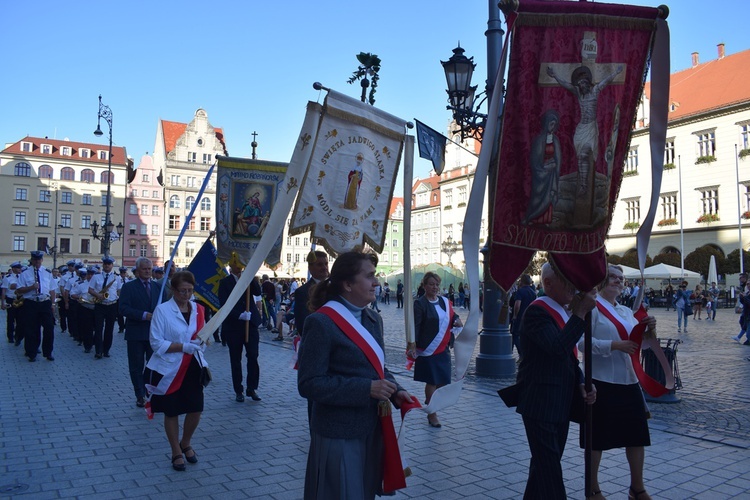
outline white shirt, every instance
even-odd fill
[[[90,289],[91,288],[98,293],[102,291],[105,281],[109,284],[108,291],[109,295],[109,299],[101,301],[104,304],[109,304],[114,302],[118,299],[120,290],[122,286],[122,282],[118,276],[112,271],[108,273],[103,272],[92,277],[92,278],[89,282]]]
[[[38,297],[42,298],[46,297],[50,298],[50,292],[55,293],[55,290],[51,288],[52,274],[48,272],[44,266],[40,266],[38,271],[40,286],[39,291],[32,290],[23,294],[24,299],[34,299]],[[33,266],[30,266],[26,271],[22,272],[19,276],[17,287],[22,288],[32,285],[36,282],[36,273],[37,269]]]

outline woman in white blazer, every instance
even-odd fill
[[[204,404],[202,377],[203,367],[207,366],[203,354],[204,346],[196,334],[204,324],[204,308],[190,300],[194,293],[195,279],[189,271],[176,272],[171,281],[173,293],[172,299],[157,306],[153,314],[150,330],[150,342],[153,352],[146,368],[145,381],[151,396],[146,406],[149,413],[165,413],[164,427],[172,452],[172,467],[178,471],[186,470],[185,460],[192,464],[197,463],[197,456],[191,445],[191,439],[198,425]],[[185,414],[182,439],[180,439],[178,415]]]

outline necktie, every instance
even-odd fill
[[[109,273],[106,273],[105,276],[103,287],[106,287],[108,281],[109,275]]]
[[[143,283],[146,290],[147,295],[149,298],[150,299],[151,297],[150,281],[144,281]]]
[[[38,296],[42,291],[41,287],[41,283],[40,279],[39,272],[38,268],[35,268],[35,276],[36,282],[39,286],[37,292]]]

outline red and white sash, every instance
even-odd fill
[[[634,317],[640,322],[635,325],[625,323],[617,313],[613,305],[597,295],[596,306],[599,312],[611,322],[615,327],[620,337],[623,341],[632,341],[637,344],[637,348],[630,356],[632,365],[638,380],[644,390],[652,397],[658,397],[667,393],[668,389],[657,381],[645,373],[640,361],[641,346],[643,342],[643,334],[647,326],[645,323],[640,323],[641,318],[642,319],[648,316],[642,305],[635,313]]]
[[[385,378],[384,367],[384,354],[383,350],[374,338],[342,303],[335,301],[330,301],[316,311],[328,316],[347,337],[362,351],[377,373],[381,380]],[[379,412],[382,429],[384,446],[383,467],[383,491],[388,492],[395,491],[406,487],[404,472],[397,439],[390,411],[386,412]],[[390,402],[385,401],[389,408],[390,410]]]
[[[428,346],[424,349],[416,349],[416,357],[423,356],[425,357],[444,352],[450,341],[452,326],[452,321],[454,313],[452,303],[446,298],[442,296],[438,296],[438,300],[442,300],[446,307],[445,311],[436,304],[434,308],[438,316],[439,320],[437,333]],[[412,368],[416,358],[411,356],[407,350],[407,361],[406,368],[410,370]],[[440,332],[443,332],[441,336]]]
[[[548,296],[543,296],[534,300],[530,305],[535,305],[541,307],[547,311],[550,316],[554,319],[561,331],[563,330],[570,316],[568,312],[559,304]],[[575,357],[578,358],[578,352],[577,347],[574,346],[572,352]]]

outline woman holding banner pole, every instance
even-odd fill
[[[647,500],[651,498],[646,491],[643,480],[645,446],[650,446],[650,439],[645,402],[631,356],[638,348],[638,344],[629,339],[629,334],[636,325],[645,323],[649,332],[654,333],[656,321],[653,316],[648,316],[639,321],[634,315],[631,309],[616,302],[624,287],[624,279],[622,267],[609,264],[607,280],[600,287],[597,299],[597,306],[592,311],[592,357],[591,361],[593,382],[597,389],[597,403],[591,406],[592,416],[591,487],[592,496],[587,498],[604,500],[598,480],[598,470],[603,450],[624,447],[630,471],[629,499]],[[578,342],[578,347],[582,352],[584,340]],[[585,447],[581,431],[581,448]]]

